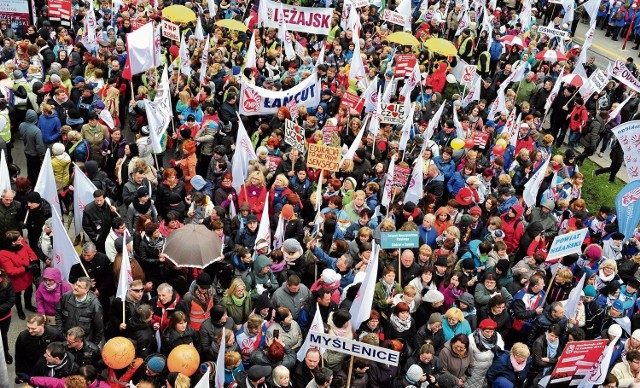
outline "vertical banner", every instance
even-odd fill
[[[620,232],[624,234],[627,239],[632,237],[636,227],[640,221],[640,210],[639,206],[640,194],[640,180],[629,182],[618,194],[615,201],[617,220]]]
[[[640,120],[626,122],[612,129],[612,131],[618,140],[624,152],[624,159],[630,182],[640,179]]]

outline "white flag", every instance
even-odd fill
[[[551,158],[549,154],[549,156],[543,164],[534,174],[527,182],[524,187],[523,198],[526,205],[531,208],[535,207],[536,199],[541,183],[544,178]]]
[[[585,11],[589,14],[590,18],[590,26],[594,26],[596,23],[597,12],[600,4],[601,0],[588,0],[582,4]]]
[[[487,118],[489,120],[495,120],[496,115],[506,111],[505,98],[505,90],[500,87],[497,91],[497,96],[493,103],[491,104],[489,112]]]
[[[348,76],[348,80],[354,79],[357,81],[357,85],[360,90],[364,90],[367,89],[366,78],[366,73],[362,59],[360,49],[360,45],[359,40],[356,40],[355,45]],[[352,9],[356,9],[353,6]]]
[[[214,0],[208,0],[207,3],[208,8],[210,15],[211,18],[215,20],[217,19],[216,14],[217,14],[215,2]]]
[[[153,102],[145,99],[145,109],[148,121],[149,137],[151,144],[154,153],[162,153],[163,149],[161,141],[173,117],[171,101],[170,88],[166,65],[161,75],[159,86]]]
[[[315,331],[314,332],[324,333],[324,325],[320,314],[320,310],[318,306],[317,306],[311,325],[308,332]],[[297,353],[297,357],[298,361],[303,361],[305,357],[308,350],[313,347],[309,343],[309,332],[307,335],[303,344]],[[325,350],[323,348],[319,348],[320,353],[323,354]]]
[[[41,195],[42,198],[49,202],[50,206],[56,210],[60,214],[62,213],[60,207],[52,165],[50,150],[47,148],[41,167],[37,182],[33,190]]]
[[[193,387],[196,388],[209,388],[210,386],[210,377],[211,367],[207,365],[206,370],[206,371],[195,386]],[[224,341],[224,326],[223,328],[223,343]],[[217,364],[216,366],[216,371],[217,369]],[[224,351],[222,354],[224,355]]]
[[[369,85],[363,93],[361,97],[363,98],[365,103],[364,112],[368,113],[375,110],[376,108],[378,93],[377,87],[378,83],[378,75],[373,80],[369,82]]]
[[[225,378],[225,365],[224,360],[226,349],[226,336],[225,329],[223,326],[221,341],[219,350],[216,362],[216,366],[215,387],[218,388],[224,388]],[[209,382],[205,380],[205,385],[201,386],[204,388],[209,388]],[[204,375],[208,377],[208,372]]]
[[[395,11],[403,16],[404,20],[404,31],[411,31],[412,17],[412,11],[411,7],[412,3],[411,0],[401,0],[400,4],[397,6]]]
[[[123,245],[121,265],[118,280],[117,290],[115,296],[123,301],[127,300],[126,299],[130,284],[133,280],[128,248],[128,243],[127,245],[126,240],[129,234],[127,230],[125,230],[123,236]]]
[[[565,305],[565,316],[569,319],[575,319],[577,316],[578,306],[584,286],[586,274],[583,275],[577,286],[570,292],[569,296]]]
[[[156,49],[155,48],[153,23],[149,22],[135,31],[127,34],[128,55],[130,62],[130,69],[132,75],[138,74],[154,67]]]
[[[292,40],[290,35],[287,29],[286,24],[283,17],[280,17],[278,21],[278,37],[282,43],[283,48],[287,59],[292,60],[296,58],[296,54],[292,44]],[[282,4],[280,4],[280,15],[284,15]]]
[[[245,54],[245,68],[257,67],[256,66],[256,51],[255,34],[255,30],[251,37],[250,43]]]
[[[201,59],[200,74],[199,80],[200,84],[204,84],[208,66],[209,54],[209,35],[207,35],[205,41],[205,45]]]
[[[237,212],[233,201],[230,201],[229,206],[229,215],[230,219],[233,219],[237,214]]]
[[[247,176],[249,161],[258,159],[253,147],[251,140],[239,116],[238,126],[239,125],[234,154],[232,160],[232,166],[233,186],[239,194],[241,186],[245,184]]]
[[[358,133],[348,150],[342,157],[341,164],[345,161],[344,160],[350,159],[352,160],[358,148],[361,143],[367,123],[370,119],[370,115],[368,114],[360,128]]]
[[[428,126],[425,132],[424,141],[422,150],[423,152],[428,142],[433,137],[436,128],[439,124],[445,105],[445,101],[443,101],[440,106],[438,110],[431,119],[428,124]]]
[[[325,50],[326,46],[323,41],[322,43],[321,41],[321,47],[320,52],[317,58],[315,66],[317,66],[320,64],[324,63],[325,57]]]
[[[195,30],[193,34],[196,39],[199,40],[203,40],[204,38],[204,34],[200,16],[199,15],[196,17],[197,21],[197,22]]]
[[[558,77],[547,99],[545,104],[544,109],[547,110],[550,108],[558,94],[561,86],[561,78],[563,77]],[[560,73],[561,75],[563,69],[562,69]]]
[[[376,105],[375,109],[372,113],[371,117],[371,121],[369,125],[369,132],[375,136],[377,136],[380,126],[380,121],[382,109],[381,107],[382,97],[381,91],[378,91],[376,101]]]
[[[273,249],[276,250],[280,249],[283,243],[284,239],[285,230],[284,229],[284,219],[280,214],[278,221],[276,229],[274,233],[273,245]]]
[[[0,192],[6,189],[11,189],[11,181],[8,169],[8,167],[4,150],[2,150],[0,158]]]
[[[393,183],[395,166],[395,162],[396,158],[392,158],[392,159],[388,169],[381,203],[384,206],[388,208],[391,201],[392,193],[392,187]]]
[[[80,260],[76,251],[63,224],[60,216],[56,208],[52,206],[52,223],[53,245],[53,258],[52,263],[53,267],[59,269],[64,280],[68,280],[69,273],[73,265],[80,263]]]
[[[162,63],[162,48],[161,43],[162,33],[162,29],[161,25],[159,25],[155,28],[154,33],[154,62],[153,67],[160,67]]]
[[[482,80],[480,76],[476,74],[475,77],[476,78],[471,87],[468,94],[465,97],[462,102],[462,107],[465,108],[473,101],[479,101],[480,97],[481,91]]]
[[[611,111],[609,115],[610,119],[608,120],[611,120],[615,118],[620,113],[623,108],[628,102],[630,99],[634,97],[634,95],[630,95],[621,103],[612,111]]]
[[[74,203],[74,228],[76,237],[83,231],[82,224],[82,220],[85,207],[89,204],[94,201],[93,193],[98,189],[96,187],[92,182],[74,162],[74,180],[73,184],[74,188],[74,193],[73,197]]]
[[[98,116],[107,126],[109,130],[113,130],[115,126],[115,124],[111,115],[110,111],[106,109],[102,109]]]
[[[414,163],[411,179],[405,195],[404,201],[405,203],[410,202],[417,204],[420,199],[422,199],[423,193],[424,165],[424,160],[421,153],[416,159]],[[429,141],[425,139],[425,144]]]
[[[521,113],[519,113],[517,117],[514,121],[511,128],[510,129],[510,143],[508,143],[514,147],[515,148],[516,147],[519,134],[519,131],[521,127]]]
[[[565,12],[563,19],[563,22],[569,24],[574,20],[575,6],[575,0],[564,0],[562,5],[563,5]]]
[[[465,139],[466,135],[464,130],[459,120],[456,108],[454,104],[453,109],[453,121],[456,132],[456,136],[461,139]]]
[[[598,361],[593,366],[591,369],[579,383],[578,388],[590,388],[596,385],[602,384],[605,380],[608,373],[609,367],[614,349],[620,337],[616,337],[611,341],[609,342]]]
[[[417,60],[411,72],[407,77],[404,85],[401,91],[401,95],[409,96],[413,89],[417,86],[422,82],[422,76],[419,67]]]
[[[531,22],[532,8],[531,1],[525,1],[522,8],[521,12],[519,16],[522,27],[524,32],[528,31],[530,28]]]
[[[263,239],[266,241],[268,246],[272,245],[271,244],[271,235],[269,213],[269,200],[268,195],[265,199],[265,204],[263,210],[262,215],[256,237],[256,241]]]
[[[180,72],[190,78],[192,70],[191,67],[190,55],[186,43],[185,38],[184,33],[181,38],[179,50]]]
[[[352,40],[355,44],[359,44],[360,36],[361,25],[360,20],[360,16],[355,5],[351,4],[347,21],[347,26],[346,30],[352,31]],[[346,6],[346,1],[345,4],[343,7]]]
[[[399,146],[398,150],[403,152],[406,148],[413,126],[413,120],[415,109],[414,104],[410,104],[410,109],[408,110],[408,114],[402,128],[401,133],[401,137],[399,142]],[[406,101],[411,101],[408,97]]]
[[[388,103],[386,104],[390,103],[391,97],[391,96],[395,94],[397,84],[394,75],[391,80],[386,86],[383,91],[382,98],[377,101]]]
[[[373,297],[377,280],[378,259],[380,247],[374,241],[372,245],[372,250],[369,262],[366,269],[364,278],[361,284],[357,294],[350,308],[351,320],[352,327],[356,329],[360,327],[361,324],[369,319],[372,307]]]
[[[95,14],[93,7],[93,4],[91,4],[90,9],[87,11],[84,19],[82,41],[87,50],[92,51],[94,50],[97,44],[97,39],[96,28],[97,24]]]

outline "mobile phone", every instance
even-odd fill
[[[275,329],[273,333],[273,337],[275,338],[279,338],[279,333],[280,335],[279,329]]]

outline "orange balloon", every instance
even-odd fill
[[[167,360],[167,365],[170,372],[180,372],[190,377],[197,371],[200,365],[200,358],[198,353],[194,346],[185,344],[176,347],[171,351]]]
[[[122,369],[127,367],[131,364],[135,357],[135,348],[132,342],[128,338],[122,337],[114,337],[105,344],[102,350],[102,358],[106,365],[113,369]]]

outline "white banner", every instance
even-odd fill
[[[289,90],[276,92],[244,83],[242,84],[239,108],[239,113],[246,116],[276,114],[279,107],[285,107],[291,99],[295,99],[297,105],[303,105],[307,107],[316,107],[320,102],[320,83],[318,82],[317,73],[315,72],[299,84]]]
[[[546,261],[549,261],[575,253],[581,252],[581,247],[589,228],[584,228],[577,231],[561,235],[555,237],[547,256]]]
[[[154,67],[155,47],[153,23],[148,23],[135,31],[127,34],[128,53],[129,57],[131,73],[133,75],[141,73],[153,67]]]
[[[539,26],[538,28],[538,32],[547,35],[552,38],[555,37],[565,38],[568,37],[568,33],[569,32],[558,29],[543,26]]]
[[[74,231],[76,236],[83,232],[82,221],[83,216],[86,205],[87,205],[94,201],[93,194],[97,189],[95,185],[91,181],[80,169],[77,165],[74,164],[74,194],[73,198],[74,204]]]
[[[315,8],[294,6],[280,3],[270,0],[260,0],[259,17],[258,25],[270,28],[278,28],[278,23],[281,17],[284,17],[284,21],[290,31],[306,32],[316,34],[328,35],[331,28],[331,19],[333,15],[334,8]],[[280,4],[282,7],[282,12],[280,9]]]
[[[315,345],[328,350],[332,350],[341,353],[359,357],[381,363],[397,366],[399,361],[400,354],[397,351],[371,345],[361,342],[347,339],[331,335],[318,332],[310,331],[308,337],[310,344]]]
[[[636,78],[633,75],[628,69],[623,61],[617,59],[613,67],[612,72],[612,76],[619,80],[621,82],[637,92],[640,92],[640,81]]]
[[[624,158],[629,179],[629,182],[640,179],[640,120],[625,122],[611,130],[618,140],[624,152]]]
[[[176,42],[180,41],[180,35],[179,26],[170,22],[166,20],[162,20],[161,26],[162,30],[162,36],[168,39]]]
[[[163,152],[162,142],[162,138],[171,122],[173,115],[172,111],[170,93],[167,69],[165,65],[161,78],[157,92],[153,102],[145,99],[145,109],[148,121],[149,137],[154,153],[158,154]]]
[[[384,9],[383,16],[383,20],[393,24],[399,25],[404,27],[405,26],[407,22],[404,15],[403,15],[398,12],[393,11],[388,9]]]

